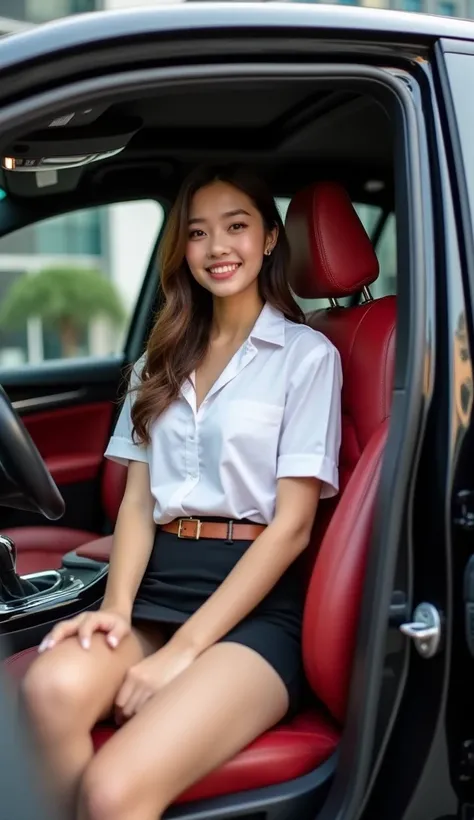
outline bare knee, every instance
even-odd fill
[[[48,656],[42,656],[36,659],[25,675],[21,685],[21,693],[28,712],[36,724],[46,725],[50,728],[58,727],[65,732],[80,714],[84,704],[84,688],[81,684],[81,675],[75,663],[69,663],[63,658],[55,658],[53,652]]]
[[[130,795],[123,778],[116,771],[112,776],[110,772],[106,773],[101,765],[96,766],[94,758],[82,778],[79,794],[79,817],[89,820],[121,820],[122,817],[126,817],[130,803]]]
[[[82,779],[79,794],[79,817],[89,820],[125,820],[130,817],[139,816],[140,807],[143,803],[144,815],[149,816],[151,805],[153,814],[158,819],[166,807],[166,803],[159,804],[158,783],[152,795],[146,795],[130,779],[124,772],[115,771],[112,777],[110,761],[106,763],[100,755],[91,761]]]

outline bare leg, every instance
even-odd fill
[[[80,778],[93,755],[91,731],[97,721],[110,714],[116,694],[128,669],[164,644],[163,634],[158,626],[152,629],[136,629],[113,650],[108,646],[103,634],[94,634],[89,651],[82,649],[76,637],[69,638],[53,649],[38,657],[28,671],[22,685],[23,699],[33,724],[50,787],[59,797],[68,812],[73,806]]]
[[[87,768],[80,789],[78,820],[157,820],[178,795],[235,754],[283,717],[288,707],[288,695],[285,685],[272,667],[253,650],[241,645],[227,642],[214,645],[205,652],[187,669],[154,697],[99,750]]]

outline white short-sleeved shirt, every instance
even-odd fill
[[[282,313],[266,302],[247,340],[236,353],[197,410],[193,374],[182,386],[180,395],[150,427],[151,444],[139,446],[132,441],[130,414],[134,393],[127,395],[105,455],[121,463],[137,460],[149,463],[152,494],[155,500],[154,521],[161,525],[181,516],[213,516],[237,519],[247,518],[268,525],[274,516],[278,479],[285,477],[316,477],[323,482],[321,497],[330,497],[338,492],[338,460],[341,436],[341,396],[342,376],[339,353],[324,335],[306,326],[288,321]],[[132,375],[132,386],[138,382],[144,359],[138,361]]]

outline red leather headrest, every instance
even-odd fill
[[[286,218],[286,229],[291,249],[290,284],[297,297],[308,299],[346,296],[359,292],[363,287],[371,284],[378,277],[379,267],[374,249],[345,189],[336,182],[322,182],[311,186],[296,194],[290,204]]]

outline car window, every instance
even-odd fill
[[[473,148],[474,142],[474,110],[471,103],[470,86],[470,80],[474,78],[474,60],[471,54],[452,53],[448,52],[443,55],[445,60],[454,110],[454,115],[452,124],[454,143],[459,139],[459,163],[458,174],[463,174],[465,179],[466,191],[469,209],[466,214],[471,220],[472,233],[474,237],[474,152]],[[461,208],[465,198],[461,196]]]
[[[285,222],[287,212],[291,199],[288,197],[275,197],[275,203],[282,219],[283,223]]]
[[[386,220],[376,243],[376,251],[380,267],[380,273],[376,282],[371,285],[370,290],[374,298],[379,298],[383,296],[396,293],[396,271],[397,267],[396,250],[396,228],[395,215],[391,212]],[[354,207],[358,214],[369,236],[373,237],[383,212],[379,206],[363,203],[354,203]],[[302,299],[296,296],[296,301],[306,313],[329,306],[329,299]],[[285,219],[290,200],[289,198],[276,198],[276,203],[283,220]],[[339,304],[344,305],[350,302],[351,297],[338,299]]]
[[[77,211],[44,220],[0,238],[0,368],[8,368],[57,359],[84,357],[102,357],[118,353],[122,350],[143,281],[164,217],[163,207],[154,200],[119,203]]]
[[[375,248],[379,262],[380,269],[379,278],[369,287],[374,298],[380,298],[387,295],[396,295],[397,269],[396,228],[396,221],[395,214],[391,213],[387,218],[377,242]]]

